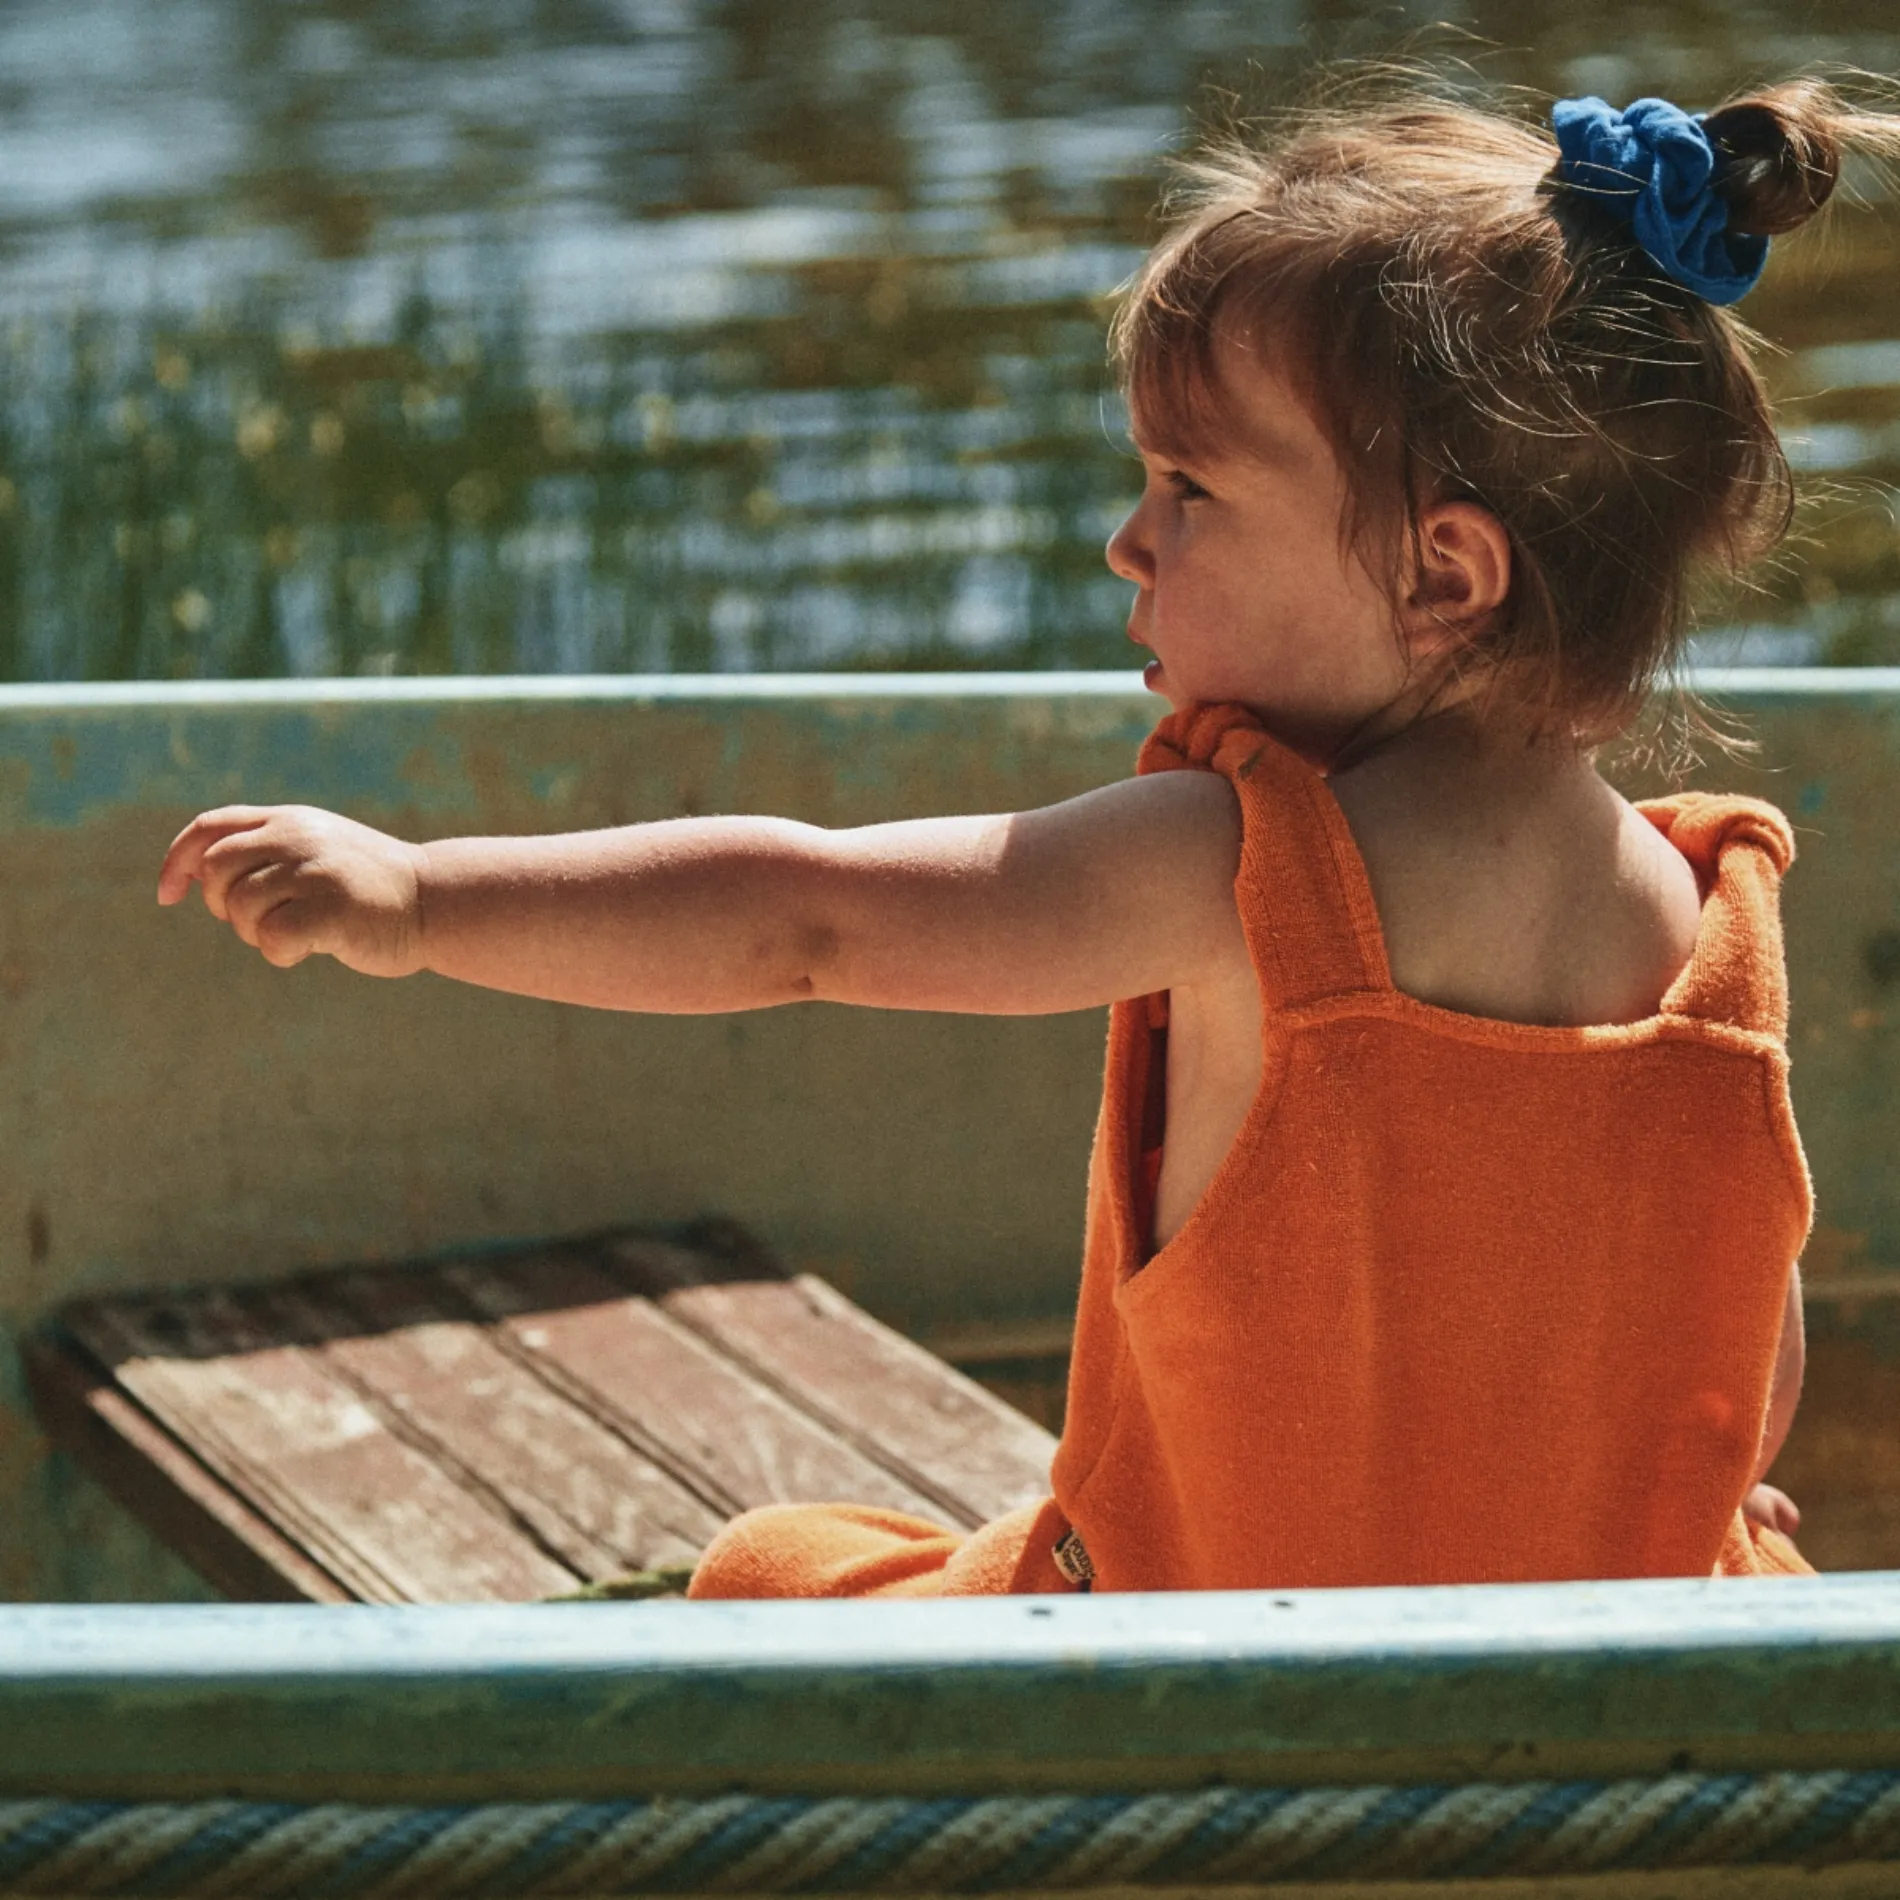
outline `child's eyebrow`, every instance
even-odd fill
[[[1290,439],[1266,429],[1251,427],[1236,432],[1233,439],[1216,443],[1158,447],[1130,433],[1136,449],[1143,459],[1191,476],[1215,478],[1251,467],[1269,471],[1303,471],[1310,466],[1310,454]]]
[[[1162,463],[1174,468],[1185,470],[1211,467],[1223,458],[1218,452],[1191,447],[1157,445],[1145,439],[1140,431],[1131,427],[1129,435],[1136,452],[1145,460]]]
[[[1131,416],[1127,425],[1128,437],[1137,453],[1145,459],[1190,471],[1210,472],[1247,466],[1279,471],[1301,471],[1311,466],[1311,448],[1281,427],[1269,416],[1244,412],[1230,415],[1212,433],[1195,431],[1191,437],[1158,443]]]

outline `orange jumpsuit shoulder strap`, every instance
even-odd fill
[[[1695,869],[1705,898],[1702,923],[1690,962],[1663,1001],[1663,1013],[1732,1026],[1779,1043],[1785,1040],[1788,1023],[1788,993],[1779,917],[1779,885],[1795,854],[1794,836],[1785,816],[1766,802],[1745,796],[1685,793],[1640,803],[1637,809],[1671,840]]]
[[[1296,1008],[1342,994],[1388,990],[1390,979],[1383,938],[1369,884],[1347,821],[1323,776],[1263,730],[1255,716],[1239,705],[1191,706],[1165,717],[1141,749],[1138,773],[1199,768],[1227,777],[1241,804],[1244,844],[1235,889],[1239,914],[1268,1009]]]

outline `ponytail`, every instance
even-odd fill
[[[1891,117],[1860,110],[1832,85],[1816,79],[1798,79],[1752,92],[1710,111],[1703,127],[1720,160],[1714,188],[1728,205],[1730,228],[1739,233],[1769,237],[1785,234],[1804,224],[1827,204],[1839,181],[1845,150],[1862,149],[1877,157],[1900,157],[1900,124]]]
[[[1794,81],[1729,103],[1708,114],[1703,126],[1720,160],[1714,188],[1728,206],[1730,227],[1739,232],[1771,238],[1796,229],[1824,207],[1837,185],[1841,166],[1841,144],[1835,128],[1842,115],[1832,89],[1815,81]]]

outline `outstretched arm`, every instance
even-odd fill
[[[414,846],[333,814],[303,807],[229,807],[200,816],[173,842],[160,876],[159,902],[177,903],[197,881],[211,910],[273,963],[285,968],[321,952],[369,974],[396,976],[424,970],[523,994],[619,1009],[696,1013],[820,998],[895,1008],[1043,1014],[1191,983],[1238,943],[1232,885],[1241,841],[1238,808],[1224,779],[1174,772],[1125,782],[1052,807],[1013,815],[929,819],[834,831],[768,818],[689,819],[553,837],[461,839]]]

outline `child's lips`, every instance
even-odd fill
[[[1161,660],[1157,657],[1148,659],[1143,668],[1144,688],[1153,691],[1163,690],[1159,684],[1163,670]],[[1126,627],[1127,637],[1138,646],[1149,647],[1150,643],[1138,629],[1132,618]]]
[[[1143,683],[1147,690],[1160,692],[1165,690],[1160,683],[1163,675],[1163,664],[1157,656],[1146,661],[1143,670]],[[1138,630],[1135,619],[1131,617],[1126,627],[1127,637],[1138,646],[1151,647],[1143,632]]]

